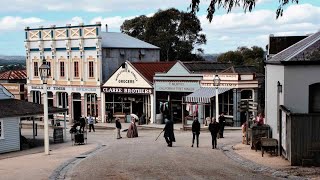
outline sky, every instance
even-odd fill
[[[25,55],[24,42],[24,28],[28,26],[34,28],[41,26],[47,27],[51,25],[64,26],[67,24],[77,25],[82,22],[85,24],[93,24],[98,21],[102,23],[102,28],[108,23],[108,32],[120,32],[120,27],[124,20],[133,18],[142,15],[146,15],[151,16],[160,9],[165,9],[173,7],[183,11],[187,11],[191,0],[86,0],[27,0],[1,0],[0,21],[0,55]],[[201,0],[200,10],[197,15],[201,22],[203,32],[207,37],[207,44],[202,46],[206,54],[221,53],[231,50],[235,50],[240,46],[244,46],[251,47],[256,45],[265,49],[270,33],[277,36],[290,35],[306,35],[320,30],[320,0],[299,0],[299,4],[291,4],[285,7],[284,15],[276,20],[276,10],[279,4],[279,0],[259,0],[256,5],[255,9],[251,12],[244,13],[243,8],[235,8],[232,12],[227,14],[225,9],[221,9],[215,14],[211,23],[206,18],[206,9],[210,1],[208,0]]]

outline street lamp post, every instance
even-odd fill
[[[50,66],[48,65],[47,64],[45,59],[43,59],[43,64],[39,67],[40,75],[41,75],[41,79],[43,82],[43,86],[44,96],[43,100],[44,112],[44,142],[45,154],[49,155],[49,141],[48,116],[48,107],[47,90],[47,83],[48,75],[50,70]]]
[[[221,81],[218,75],[216,74],[213,80],[214,82],[214,86],[216,87],[215,91],[216,95],[215,94],[216,104],[216,120],[218,123],[219,113],[219,108],[218,93],[218,88],[220,85],[220,81]]]

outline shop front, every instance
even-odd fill
[[[198,112],[200,112],[202,108],[202,105],[196,106],[192,109],[183,108],[183,97],[187,96],[200,88],[200,81],[202,78],[201,74],[193,74],[184,66],[182,62],[178,61],[167,73],[156,73],[154,77],[154,86],[155,96],[154,113],[155,111],[154,123],[160,124],[164,123],[165,118],[169,117],[176,123],[181,123],[183,118],[183,114],[189,114],[190,116],[194,115],[198,116]]]
[[[67,118],[72,121],[77,120],[82,116],[86,117],[90,115],[99,119],[101,115],[99,111],[100,101],[100,89],[96,87],[74,86],[66,86],[48,85],[47,90],[48,96],[48,103],[49,107],[55,106],[61,108],[68,109],[67,114]],[[41,104],[43,100],[42,92],[43,87],[40,85],[30,85],[28,87],[29,101],[36,103]]]
[[[153,88],[152,83],[145,78],[130,62],[126,62],[119,67],[119,68],[105,83],[101,88],[102,94],[102,103],[104,114],[104,118],[102,122],[107,122],[111,117],[116,118],[120,118],[120,121],[125,122],[129,122],[131,118],[127,118],[132,114],[139,116],[139,123],[144,124],[148,123],[148,121],[152,116],[153,92]]]
[[[201,86],[202,87],[195,92],[189,95],[185,98],[186,103],[204,104],[206,108],[204,111],[205,117],[215,117],[216,108],[215,103],[215,91],[218,90],[218,102],[219,106],[218,109],[220,114],[223,112],[226,118],[229,125],[238,126],[238,127],[246,121],[246,116],[245,112],[238,112],[238,105],[240,101],[247,100],[257,102],[258,92],[258,82],[256,79],[254,74],[222,73],[204,73],[203,78],[200,83]],[[221,81],[218,87],[214,86],[213,78],[216,76],[217,74]],[[256,112],[252,113],[255,117]]]

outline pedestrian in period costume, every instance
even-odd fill
[[[119,120],[119,118],[117,118],[115,122],[117,131],[117,139],[118,139],[122,138],[120,132],[121,128],[122,128],[121,124]]]
[[[169,147],[172,147],[172,143],[175,142],[174,130],[174,126],[173,123],[170,118],[167,117],[165,120],[166,121],[165,124],[166,122],[164,129],[163,128],[164,133],[164,137],[167,143],[168,148]]]
[[[81,117],[80,120],[80,134],[82,131],[82,134],[85,130],[85,128],[86,122],[84,117]]]
[[[214,118],[212,118],[212,120],[210,124],[209,125],[209,131],[211,132],[212,142],[212,149],[218,148],[217,147],[217,135],[219,131],[219,123],[215,121],[217,120]]]
[[[264,123],[264,117],[263,113],[259,113],[257,117],[256,118],[255,123],[259,126],[263,125]]]
[[[199,147],[199,140],[200,128],[200,124],[197,117],[196,117],[193,122],[192,125],[192,135],[193,133],[192,145],[191,147],[195,146],[194,145],[195,137],[197,142],[197,147]]]
[[[225,124],[226,120],[225,121],[224,113],[222,112],[219,118],[220,131],[219,129],[220,138],[224,138],[224,134],[223,136]]]
[[[135,118],[132,117],[131,119],[131,123],[128,129],[127,133],[127,137],[130,138],[138,137],[138,132],[137,127],[135,123]]]
[[[91,132],[91,128],[95,133],[94,123],[95,123],[93,118],[90,113],[88,119],[89,128],[89,132]]]

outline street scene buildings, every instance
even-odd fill
[[[67,3],[57,4],[45,2],[35,2],[28,5],[21,15],[30,13],[45,5],[43,12],[48,19],[52,19],[52,11],[59,12],[51,21],[29,17],[10,24],[13,16],[0,17],[0,54],[12,52],[14,47],[23,60],[22,64],[14,62],[20,57],[0,57],[0,179],[291,179],[320,179],[320,39],[319,22],[313,19],[320,16],[320,2],[293,2],[242,1],[245,14],[233,11],[240,5],[233,1],[210,1],[210,5],[197,1],[190,1],[187,12],[179,3],[132,1],[136,4],[120,2],[108,2],[110,6],[106,7],[102,1],[81,2],[71,0]],[[9,41],[3,40],[3,31],[14,26],[18,29],[14,38],[8,34]],[[70,22],[64,18],[76,12],[81,12],[83,16],[74,16]],[[17,38],[24,47],[11,46]],[[17,10],[25,5],[13,0]],[[229,7],[227,14],[221,15],[224,7]],[[274,12],[269,10],[274,5],[280,7]],[[117,16],[103,18],[115,12]],[[1,41],[9,44],[4,46]]]

